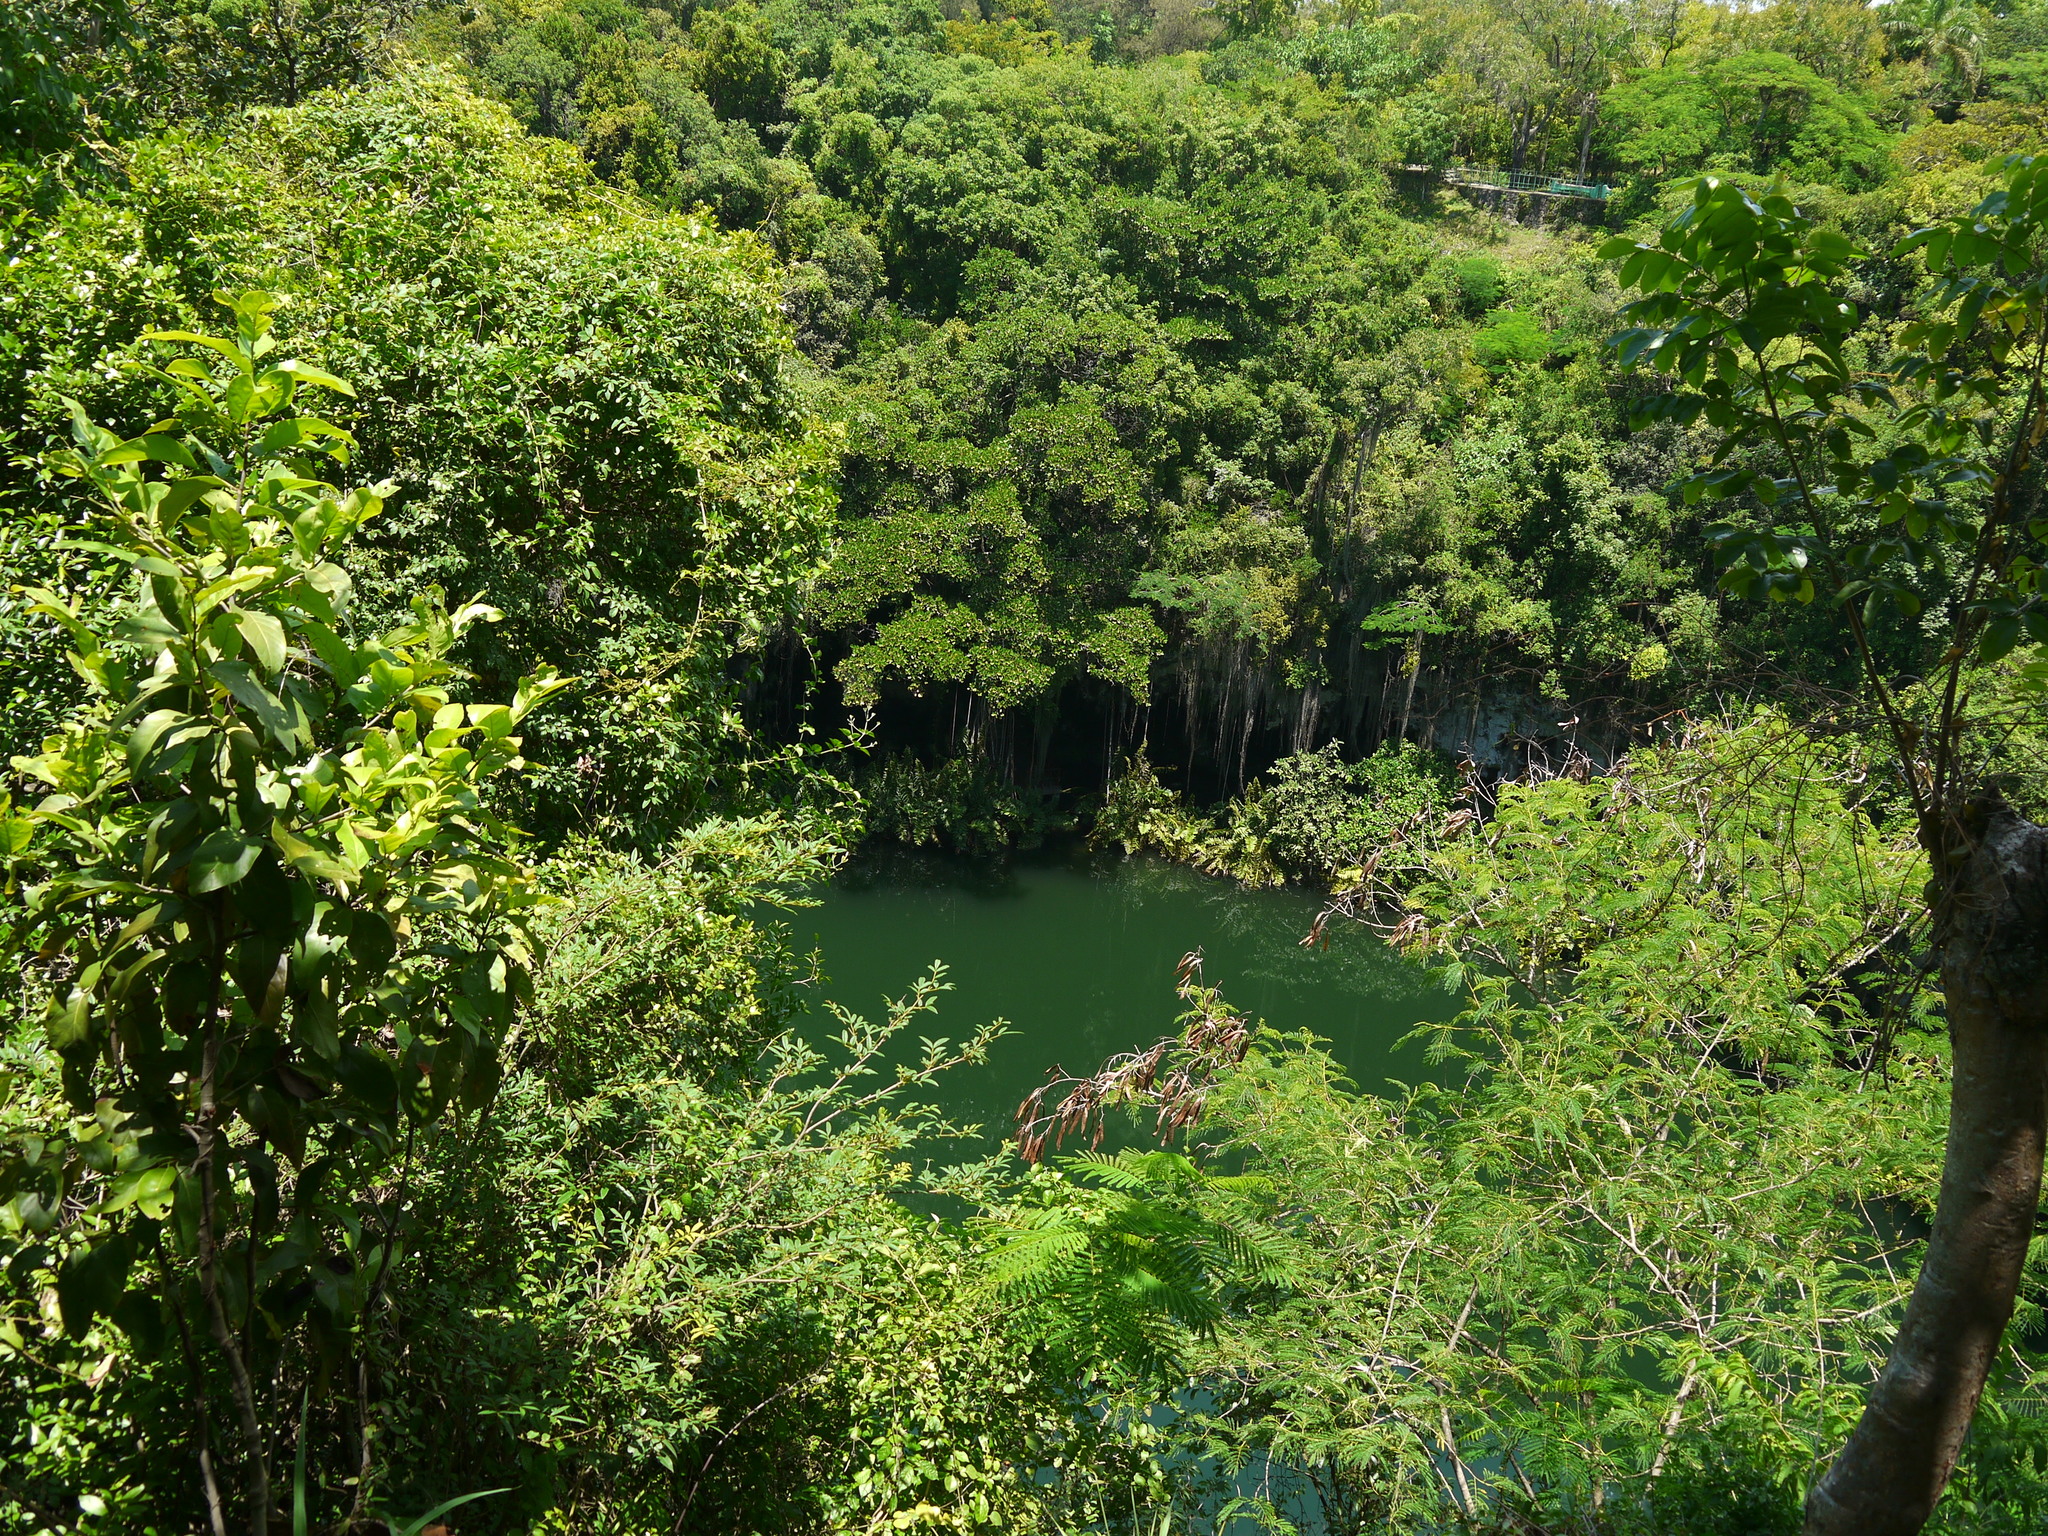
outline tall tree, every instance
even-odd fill
[[[1902,60],[1919,60],[1966,88],[1973,87],[1980,73],[1983,44],[1981,16],[1971,0],[1896,0],[1885,8],[1882,28],[1891,51]]]
[[[1687,496],[1732,498],[1749,512],[1717,529],[1729,591],[1807,604],[1823,597],[1839,606],[1895,755],[1895,766],[1929,864],[1930,954],[1940,970],[1953,1051],[1949,1134],[1935,1221],[1913,1295],[1860,1423],[1807,1498],[1807,1536],[1904,1536],[1920,1530],[1946,1486],[2014,1308],[2037,1207],[2048,1118],[2048,830],[2021,817],[2001,798],[1970,727],[1968,666],[2001,661],[2022,641],[2048,646],[2041,577],[2048,523],[2040,518],[2039,449],[2048,425],[2048,157],[2010,156],[2003,185],[1968,214],[1910,236],[1892,254],[1922,253],[1931,285],[1883,371],[1858,367],[1852,350],[1863,316],[1845,296],[1862,252],[1773,192],[1760,198],[1709,176],[1654,243],[1609,241],[1637,326],[1616,338],[1621,360],[1670,374],[1672,386],[1641,404],[1638,420],[1704,422],[1720,439],[1712,466],[1687,483]],[[1917,687],[1880,666],[1868,631],[1886,606],[1917,617],[1929,592],[1940,606],[1942,649]],[[2048,658],[2035,657],[2026,672],[2036,689],[2048,680]]]
[[[1490,84],[1508,121],[1508,155],[1512,168],[1521,169],[1532,156],[1545,163],[1552,132],[1575,120],[1574,154],[1583,165],[1601,96],[1622,53],[1630,16],[1602,0],[1497,0],[1489,9],[1498,20],[1478,34],[1475,46],[1475,73]]]

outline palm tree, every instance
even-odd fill
[[[1973,90],[1981,72],[1982,31],[1980,14],[1972,0],[1889,0],[1883,6],[1882,28],[1893,56],[1905,61],[1919,61],[1965,88],[1965,94]]]

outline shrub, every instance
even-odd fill
[[[1486,326],[1474,334],[1472,342],[1473,355],[1485,366],[1497,371],[1515,363],[1527,364],[1538,362],[1549,355],[1553,347],[1552,339],[1532,315],[1508,308],[1498,308],[1488,312]]]
[[[195,1527],[203,1504],[247,1509],[260,1532],[288,1402],[342,1374],[392,1272],[415,1243],[386,1187],[416,1135],[449,1114],[484,1110],[500,1082],[500,1051],[537,961],[527,919],[542,894],[485,798],[490,781],[520,769],[520,720],[562,683],[528,680],[509,705],[456,702],[451,654],[466,627],[494,615],[474,603],[450,614],[433,591],[415,598],[411,622],[363,642],[350,629],[350,582],[335,558],[394,488],[335,489],[319,471],[348,457],[348,435],[292,408],[302,387],[348,393],[342,381],[275,353],[270,294],[228,296],[238,323],[233,340],[176,332],[149,338],[204,349],[144,371],[184,393],[178,417],[125,441],[73,410],[77,449],[52,460],[101,499],[97,549],[133,573],[126,602],[99,614],[50,589],[32,592],[36,611],[61,625],[92,700],[16,770],[40,797],[17,811],[0,795],[0,849],[7,861],[4,955],[45,1003],[42,1046],[22,1052],[29,1099],[0,1146],[0,1227],[8,1301],[54,1298],[62,1332],[41,1369],[0,1383],[44,1473],[65,1476],[42,1425],[79,1406],[75,1350],[104,1360],[82,1384],[88,1397],[117,1366],[146,1393],[183,1386],[190,1413],[142,1413],[108,1445],[82,1447],[73,1473],[116,1490],[141,1460],[156,1519]]]
[[[1454,271],[1461,297],[1469,311],[1484,312],[1499,302],[1505,288],[1503,268],[1497,259],[1481,255],[1467,258],[1456,264]]]
[[[1072,827],[1072,820],[1060,813],[1051,794],[1026,788],[1002,776],[987,756],[953,756],[928,769],[915,752],[886,753],[860,776],[856,784],[864,802],[864,830],[869,837],[892,839],[914,847],[943,845],[961,853],[989,853],[1038,847],[1049,834]]]
[[[1340,744],[1334,742],[1315,752],[1298,753],[1275,764],[1265,775],[1266,783],[1249,813],[1276,861],[1297,878],[1327,880],[1403,838],[1418,837],[1428,820],[1443,813],[1455,786],[1444,760],[1412,743],[1386,743],[1371,757],[1354,764],[1343,763]]]

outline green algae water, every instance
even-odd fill
[[[1323,1038],[1360,1088],[1377,1091],[1428,1075],[1419,1048],[1396,1045],[1419,1022],[1448,1017],[1456,1005],[1427,975],[1356,924],[1331,924],[1325,944],[1303,945],[1321,906],[1315,895],[1295,890],[1251,890],[1174,865],[1066,845],[994,862],[895,848],[866,853],[815,894],[821,905],[778,914],[801,949],[816,949],[821,975],[809,1025],[820,1036],[833,1031],[826,1000],[873,1019],[938,960],[952,987],[914,1033],[960,1040],[986,1021],[1002,1018],[1012,1027],[983,1068],[959,1068],[942,1083],[940,1102],[949,1113],[999,1138],[1008,1133],[1016,1106],[1055,1067],[1083,1075],[1116,1053],[1142,1047],[1171,1030],[1181,1007],[1173,986],[1182,956],[1199,948],[1205,977],[1239,1010],[1284,1031],[1308,1030]]]

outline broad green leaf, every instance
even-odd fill
[[[200,345],[215,351],[235,364],[237,368],[246,373],[250,366],[249,360],[235,344],[222,339],[182,330],[145,332],[142,339],[149,341],[176,341]]]
[[[86,1333],[95,1317],[111,1313],[119,1301],[132,1260],[132,1249],[126,1234],[121,1234],[103,1240],[89,1248],[72,1253],[59,1271],[56,1289],[65,1332],[76,1339]]]
[[[177,1179],[177,1169],[169,1164],[151,1167],[132,1169],[117,1176],[111,1183],[106,1197],[97,1207],[97,1215],[105,1217],[135,1205],[146,1216],[160,1220],[170,1207]]]
[[[247,664],[239,662],[219,662],[208,668],[208,674],[221,684],[237,702],[254,715],[269,737],[286,750],[298,750],[302,744],[301,724],[296,711],[256,679]]]
[[[276,366],[277,371],[288,375],[300,382],[327,389],[352,398],[356,392],[351,385],[331,374],[295,359],[280,362]]]
[[[349,433],[318,418],[287,418],[271,424],[258,441],[255,451],[266,456],[276,454],[319,438],[326,438],[349,442],[353,440]]]
[[[312,879],[326,880],[345,887],[357,878],[358,870],[300,837],[279,820],[271,822],[270,838],[287,864]]]
[[[192,717],[181,711],[172,709],[158,709],[144,716],[128,734],[125,744],[125,750],[131,774],[141,773],[143,765],[164,735],[177,727],[193,723]]]
[[[263,844],[224,827],[204,838],[194,851],[188,866],[188,892],[196,896],[233,886],[247,874],[261,852]]]
[[[200,590],[192,599],[195,610],[202,615],[210,612],[229,596],[261,586],[274,579],[279,573],[272,567],[255,567],[236,571],[209,584]]]
[[[89,994],[81,989],[73,988],[61,999],[52,998],[45,1010],[45,1033],[51,1048],[61,1053],[87,1043],[91,1036],[92,1003]]]
[[[2022,619],[2016,614],[2001,614],[1991,619],[1985,626],[1978,647],[1980,658],[1987,662],[1999,660],[2012,651],[2019,639]]]
[[[279,620],[270,614],[254,610],[234,609],[234,621],[244,640],[248,643],[260,666],[269,674],[283,670],[287,654],[285,630]]]

